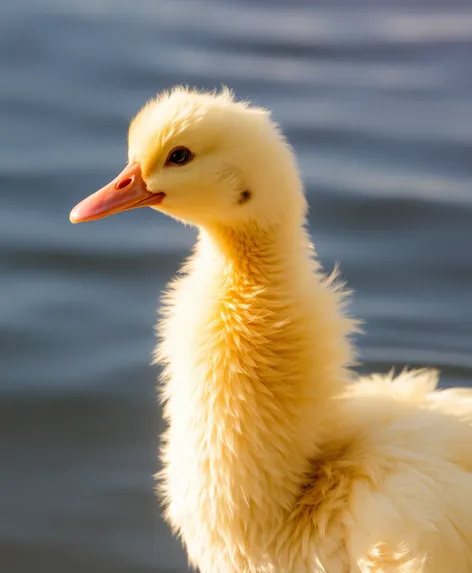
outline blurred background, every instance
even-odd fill
[[[191,248],[195,233],[145,208],[91,224],[72,226],[68,220],[69,208],[121,171],[126,159],[127,122],[150,96],[179,82],[210,89],[227,83],[239,96],[271,108],[297,150],[311,204],[310,229],[322,262],[329,271],[338,260],[349,285],[355,289],[351,311],[366,322],[365,333],[358,341],[364,371],[427,365],[441,368],[443,386],[471,384],[472,370],[472,8],[469,0],[293,0],[289,2],[262,0],[19,0],[1,5],[0,36],[0,462],[0,570],[4,573],[185,573],[187,558],[162,521],[153,491],[157,444],[162,424],[155,396],[156,368],[150,367],[158,296]]]

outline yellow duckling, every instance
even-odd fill
[[[155,357],[164,367],[162,394],[168,426],[162,445],[163,470],[159,477],[168,522],[184,542],[191,564],[203,573],[470,573],[472,569],[472,391],[464,389],[436,391],[437,375],[432,371],[405,372],[396,378],[380,376],[356,380],[349,370],[353,355],[349,338],[356,324],[343,313],[344,292],[334,278],[324,278],[305,228],[307,205],[293,152],[266,110],[235,101],[230,91],[210,95],[178,88],[147,103],[130,125],[128,165],[114,181],[78,205],[71,213],[71,222],[89,221],[134,207],[149,206],[199,228],[199,238],[194,253],[168,291],[159,331],[161,340]]]

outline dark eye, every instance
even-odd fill
[[[177,147],[172,150],[167,157],[165,165],[175,165],[180,166],[185,164],[189,162],[193,157],[193,155],[189,149],[185,147]]]

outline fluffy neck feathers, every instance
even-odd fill
[[[299,495],[301,485],[329,425],[333,406],[329,398],[339,392],[346,377],[344,369],[351,357],[346,337],[353,325],[339,314],[343,296],[321,276],[304,230],[300,228],[289,234],[276,227],[263,231],[252,225],[238,230],[221,227],[202,232],[195,253],[186,268],[186,276],[177,280],[170,296],[166,319],[162,325],[163,341],[160,348],[160,358],[166,365],[164,390],[165,415],[169,422],[163,453],[164,468],[162,479],[170,520],[186,537],[204,545],[225,542],[224,535],[249,541],[253,527],[262,520],[275,523],[266,531],[275,531],[277,523],[282,523]]]

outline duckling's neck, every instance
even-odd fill
[[[219,225],[201,232],[194,261],[195,272],[206,274],[208,292],[211,296],[211,309],[218,315],[213,317],[213,343],[224,350],[224,365],[229,366],[231,356],[244,372],[245,360],[255,360],[257,369],[246,381],[261,384],[272,392],[275,404],[279,390],[282,394],[282,401],[287,404],[285,392],[313,398],[317,405],[336,394],[346,379],[345,367],[351,360],[351,348],[346,339],[353,325],[342,313],[343,292],[323,276],[304,226],[273,225],[261,228],[255,222],[242,226],[234,227]]]
[[[164,489],[169,499],[169,517],[178,528],[195,527],[199,532],[187,531],[186,538],[201,539],[203,527],[240,533],[247,540],[251,528],[260,523],[281,523],[298,498],[305,475],[324,435],[328,430],[333,396],[339,392],[346,377],[345,367],[351,359],[350,348],[346,338],[353,324],[341,314],[342,296],[330,282],[323,279],[304,229],[258,228],[255,224],[236,229],[221,226],[201,232],[195,255],[187,266],[188,275],[177,282],[165,323],[161,356],[167,364],[167,380],[164,390],[169,427],[164,450]]]

